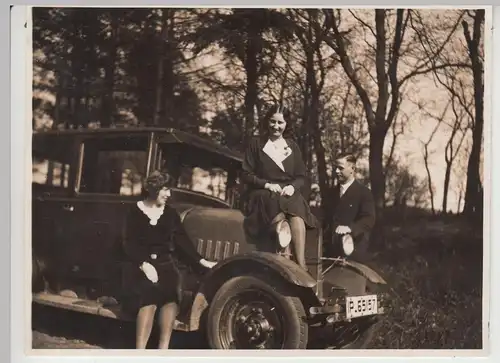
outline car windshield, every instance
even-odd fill
[[[234,168],[230,161],[220,157],[219,155],[198,149],[189,148],[185,145],[177,144],[161,143],[159,149],[159,164],[160,168],[167,171],[174,179],[173,186],[180,189],[197,192],[226,201],[230,199],[229,187],[236,182],[235,177],[232,172]]]

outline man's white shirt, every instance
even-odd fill
[[[344,184],[341,184],[340,187],[340,197],[342,197],[350,186],[352,185],[355,179],[356,178],[352,178],[351,180]]]

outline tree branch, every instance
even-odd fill
[[[355,14],[352,10],[349,9],[350,14],[361,24],[370,31],[375,38],[377,37],[377,36],[374,30],[371,26],[356,15]]]
[[[423,48],[426,53],[422,64],[416,66],[414,70],[402,78],[400,82],[400,85],[404,83],[413,77],[429,73],[435,70],[451,67],[470,67],[470,64],[458,62],[457,63],[447,62],[438,65],[436,61],[442,53],[446,46],[450,41],[454,35],[463,17],[463,12],[455,22],[445,39],[434,52],[426,49],[425,44],[431,44],[423,29],[418,29],[413,25],[414,30],[418,37]],[[422,28],[425,28],[422,23]]]
[[[362,85],[357,73],[353,69],[351,60],[347,53],[345,41],[338,28],[333,10],[329,9],[323,9],[325,16],[325,26],[333,31],[333,39],[325,35],[324,38],[325,43],[329,45],[336,53],[339,56],[341,65],[355,88],[358,95],[362,101],[366,116],[368,121],[369,127],[375,127],[375,119],[371,102],[367,92]]]
[[[468,63],[457,62],[453,63],[444,63],[439,65],[431,66],[427,68],[423,69],[422,68],[416,69],[403,77],[401,79],[399,83],[400,86],[410,79],[418,75],[423,75],[437,70],[449,68],[471,68],[471,65]]]

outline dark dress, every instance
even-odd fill
[[[245,213],[245,231],[254,237],[258,237],[267,232],[272,221],[280,212],[290,215],[301,217],[304,221],[307,228],[316,228],[318,224],[316,217],[311,213],[308,203],[304,197],[304,189],[308,189],[309,183],[306,173],[306,168],[298,145],[292,139],[285,139],[292,153],[282,161],[283,170],[263,151],[268,139],[257,137],[252,139],[245,153],[241,178],[248,188],[246,197],[247,205]],[[283,196],[263,188],[266,183],[276,183],[282,186],[292,185],[296,192],[291,196]]]
[[[198,263],[203,257],[199,255],[185,232],[179,217],[175,210],[166,204],[163,213],[157,221],[156,225],[151,225],[149,217],[134,203],[127,215],[124,237],[124,249],[127,256],[128,263],[124,271],[123,281],[124,297],[123,305],[126,310],[132,313],[136,313],[140,307],[148,305],[162,305],[169,302],[180,302],[182,294],[182,278],[179,268],[180,261],[190,264],[202,266]],[[158,274],[158,283],[151,282],[139,267],[145,260],[154,266]],[[152,258],[151,254],[157,254],[156,260]]]

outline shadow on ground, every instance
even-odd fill
[[[32,308],[32,349],[135,349],[135,325],[131,322],[123,322],[112,319],[86,314],[52,308],[33,304]],[[206,343],[199,333],[173,332],[170,349],[207,349]],[[158,332],[155,327],[151,337],[148,348],[155,349],[158,338]]]

